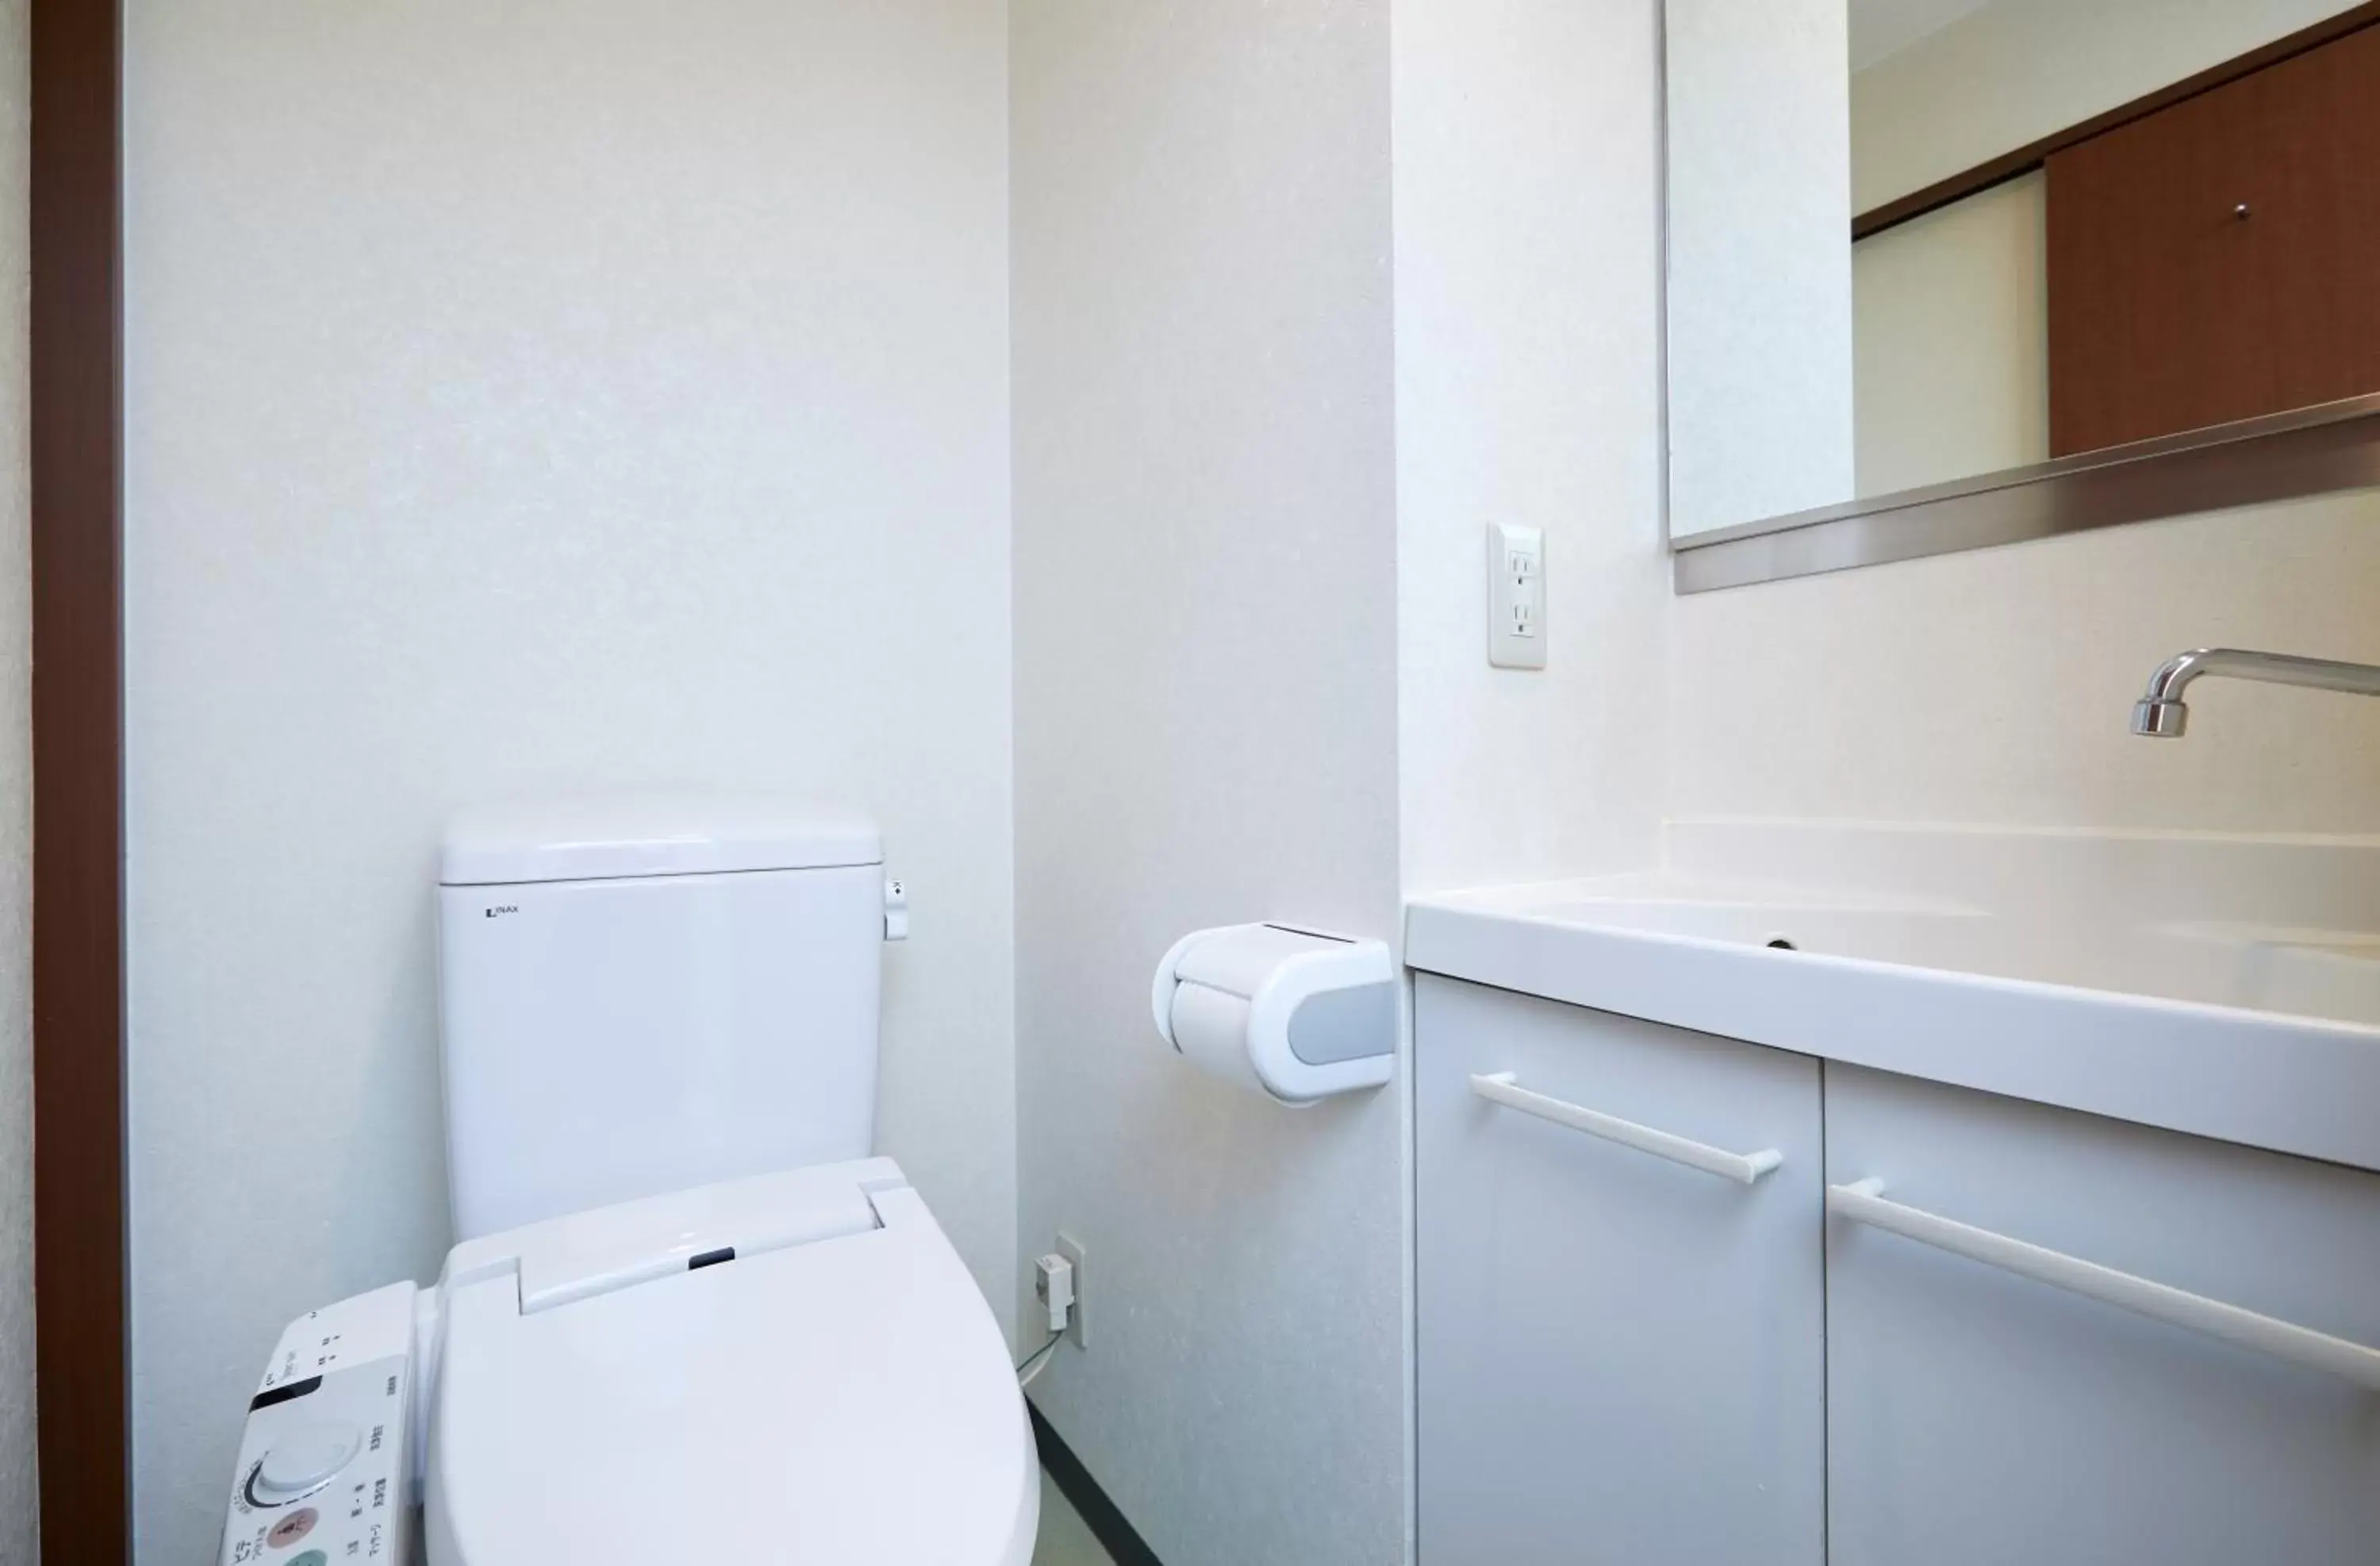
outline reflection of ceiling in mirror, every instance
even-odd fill
[[[1879,61],[1988,4],[1990,0],[1847,0],[1851,69],[1855,72]]]

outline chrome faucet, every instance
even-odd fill
[[[2131,730],[2136,734],[2154,737],[2180,737],[2185,734],[2188,709],[2181,697],[2193,679],[2210,675],[2380,697],[2380,666],[2251,650],[2216,648],[2187,650],[2168,659],[2152,674],[2143,696],[2134,706]]]

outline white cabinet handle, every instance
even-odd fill
[[[1773,1147],[1747,1155],[1730,1152],[1525,1089],[1516,1085],[1513,1072],[1471,1074],[1470,1087],[1477,1097],[1551,1122],[1748,1185],[1781,1165],[1782,1154]]]
[[[2254,1349],[2380,1390],[2380,1350],[2119,1271],[1883,1198],[1883,1180],[1873,1178],[1827,1188],[1827,1208],[1831,1213],[2105,1303]]]

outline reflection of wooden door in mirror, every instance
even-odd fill
[[[2051,454],[2062,455],[2380,391],[2380,25],[2362,30],[2054,153],[2047,160],[2046,247]]]

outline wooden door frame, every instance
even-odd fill
[[[121,21],[116,0],[30,0],[30,526],[32,788],[33,1238],[40,1515],[43,1559],[55,1562],[129,1561],[125,1083],[121,395]]]

